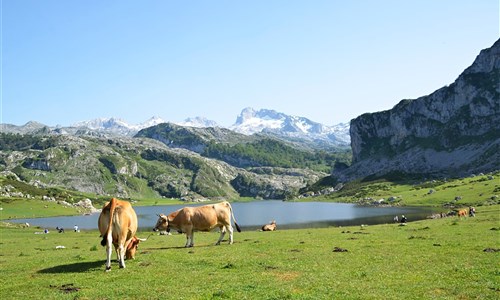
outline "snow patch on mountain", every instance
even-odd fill
[[[208,118],[197,116],[199,117],[189,118],[186,119],[182,122],[174,123],[181,126],[194,127],[202,128],[209,127],[220,127],[217,122],[210,120],[206,119]]]
[[[235,123],[229,129],[242,134],[249,135],[257,133],[265,133],[292,140],[298,139],[312,142],[316,144],[340,146],[348,146],[350,142],[349,127],[349,123],[343,123],[332,126],[325,125],[315,122],[303,117],[287,115],[273,110],[265,109],[255,110],[249,107],[242,110]],[[85,127],[91,130],[107,134],[111,133],[113,134],[133,136],[142,129],[168,122],[159,117],[153,117],[142,123],[133,125],[119,118],[100,118],[88,121],[81,122],[71,125],[74,127]],[[204,128],[209,127],[221,127],[214,121],[209,120],[204,117],[186,118],[183,122],[171,122],[180,126]]]
[[[138,124],[130,124],[125,121],[121,119],[112,117],[110,118],[99,118],[87,121],[84,121],[73,124],[72,127],[85,127],[97,131],[102,131],[125,135],[132,135],[138,132],[139,130],[167,122],[161,118],[155,116],[142,123]]]
[[[247,135],[263,132],[271,133],[291,138],[299,138],[309,140],[323,141],[337,145],[348,145],[350,141],[349,128],[349,123],[343,123],[333,126],[328,126],[315,122],[303,117],[293,116],[267,109],[254,110],[253,108],[249,107],[244,109],[238,117],[234,125],[229,128],[232,130]]]

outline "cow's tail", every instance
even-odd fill
[[[229,210],[230,208],[232,218],[236,228],[238,232],[241,232],[241,228],[240,227],[237,223],[235,218],[234,215],[232,208],[232,207],[228,201]]]
[[[114,198],[112,198],[109,204],[109,211],[110,209],[109,216],[109,221],[107,229],[105,233],[104,235],[103,233],[103,238],[100,245],[105,246],[108,238],[112,238],[111,236],[113,220],[114,213],[116,206],[116,199]]]

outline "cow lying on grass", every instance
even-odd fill
[[[118,200],[114,198],[103,206],[103,208],[98,220],[98,227],[102,238],[101,245],[106,247],[107,258],[106,265],[106,271],[111,270],[111,245],[113,244],[115,248],[120,268],[125,268],[125,259],[134,259],[137,248],[140,241],[144,241],[147,239],[140,239],[135,236],[137,230],[138,224],[136,213],[129,202]]]
[[[233,244],[233,228],[231,225],[231,216],[238,232],[242,232],[235,219],[230,203],[226,201],[220,203],[196,207],[185,207],[169,214],[169,215],[160,214],[157,223],[153,230],[156,231],[165,231],[170,232],[171,228],[178,230],[179,232],[186,233],[187,240],[185,246],[186,247],[194,247],[194,240],[193,235],[194,231],[210,231],[217,227],[220,228],[220,236],[215,245],[219,245],[225,235],[226,229],[229,233],[229,244]]]
[[[276,223],[277,222],[273,220],[273,221],[270,222],[270,224],[263,225],[262,227],[262,231],[275,231],[277,227]]]

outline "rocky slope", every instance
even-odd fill
[[[351,121],[350,131],[353,156],[352,167],[332,174],[346,180],[373,175],[381,175],[393,172],[399,172],[413,174],[433,174],[443,176],[458,176],[478,172],[491,171],[500,168],[500,39],[491,48],[481,51],[471,66],[458,77],[455,82],[428,95],[414,100],[403,100],[390,110],[362,115]]]
[[[198,200],[206,198],[232,198],[242,196],[282,199],[326,175],[325,173],[311,171],[306,169],[258,168],[241,169],[218,160],[203,157],[196,153],[185,149],[171,148],[160,142],[149,138],[107,137],[94,137],[86,135],[63,135],[51,133],[37,136],[30,135],[18,136],[2,134],[2,148],[0,152],[0,177],[16,178],[33,186],[49,189],[59,187],[69,190],[126,198],[143,197],[151,197],[180,198],[188,200]]]
[[[183,148],[197,153],[204,157],[220,160],[238,168],[263,167],[277,167],[309,169],[325,172],[330,172],[332,166],[337,162],[350,163],[350,151],[346,149],[340,149],[330,152],[314,150],[304,146],[299,142],[287,141],[267,134],[257,133],[248,136],[228,129],[217,127],[198,128],[194,127],[185,127],[170,123],[165,123],[140,130],[135,137],[151,138],[160,141],[170,148]]]

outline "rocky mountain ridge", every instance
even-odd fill
[[[7,124],[2,124],[2,132],[29,134],[49,133],[79,135],[102,136],[116,135],[132,137],[143,129],[165,123],[171,123],[178,126],[200,128],[219,128],[231,130],[244,135],[266,134],[276,138],[297,143],[312,149],[324,149],[347,148],[350,142],[349,133],[349,124],[343,123],[333,126],[327,126],[302,117],[291,116],[268,109],[255,110],[251,108],[245,108],[238,117],[235,124],[227,128],[218,125],[215,121],[209,120],[204,117],[187,118],[182,122],[170,122],[155,116],[140,124],[131,124],[124,120],[117,118],[99,118],[87,121],[81,121],[67,127],[58,126],[54,128],[32,121],[22,126],[18,126]]]
[[[450,176],[465,175],[475,172],[487,172],[500,168],[500,39],[491,48],[482,50],[473,63],[450,85],[442,88],[429,95],[413,100],[402,100],[393,109],[381,112],[364,114],[351,121],[350,129],[353,164],[347,169],[332,173],[343,180],[350,180],[371,175],[378,176],[393,172],[412,174],[434,174],[438,176]]]
[[[95,131],[102,132],[112,133],[120,135],[132,136],[140,130],[149,127],[159,124],[167,122],[159,117],[155,116],[142,123],[134,125],[129,123],[124,120],[117,118],[99,118],[87,121],[83,121],[75,123],[70,127],[83,128],[87,128]]]

